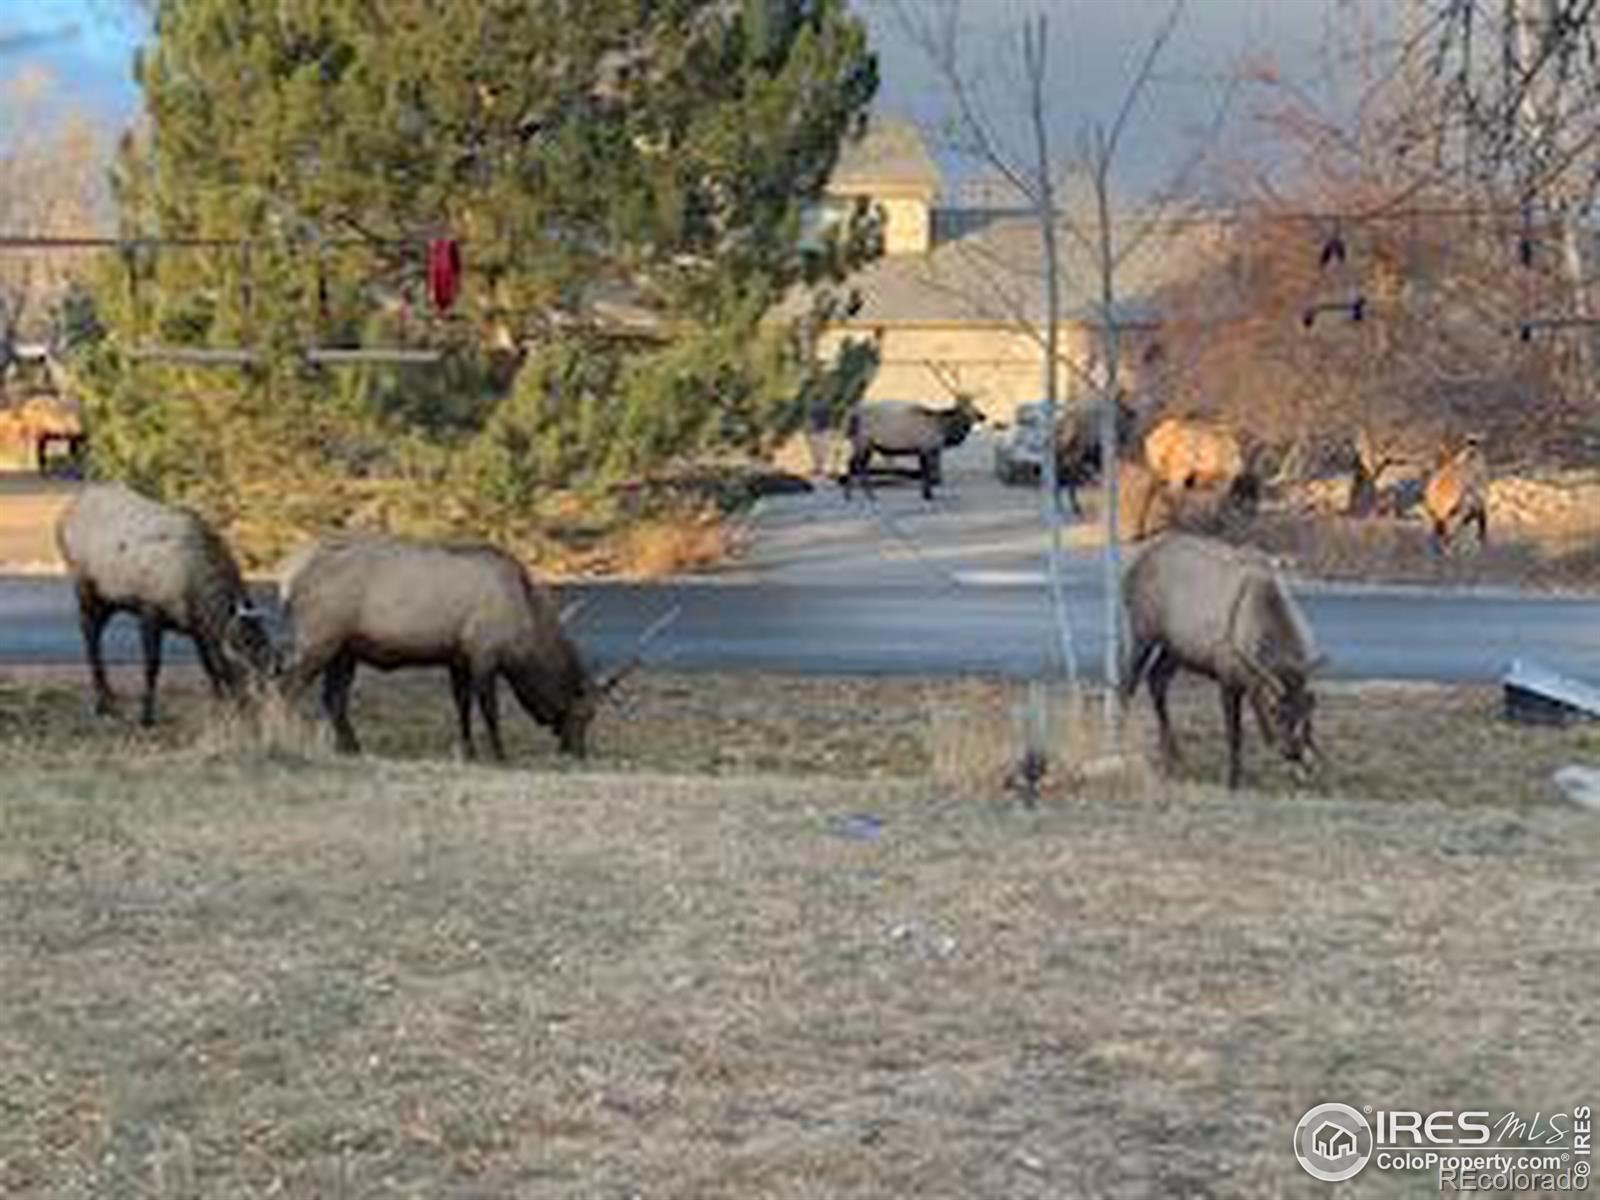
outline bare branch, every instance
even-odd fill
[[[1186,0],[1172,0],[1170,7],[1147,47],[1141,63],[1104,141],[1102,152],[1106,160],[1114,156],[1119,146],[1121,137],[1133,110],[1149,83],[1157,63],[1174,33],[1185,9]]]
[[[958,5],[947,0],[936,7],[943,18],[936,29],[927,15],[929,4],[895,0],[894,11],[907,36],[923,53],[949,91],[956,105],[960,122],[970,142],[968,153],[985,161],[1002,175],[1009,184],[1036,206],[1039,201],[1036,182],[1006,154],[977,102],[960,62],[957,32]]]
[[[1120,270],[1162,227],[1170,225],[1170,212],[1192,188],[1196,174],[1209,157],[1212,148],[1224,129],[1241,82],[1236,78],[1230,80],[1213,113],[1204,135],[1187,158],[1145,207],[1143,217],[1134,233],[1120,244],[1113,258],[1113,269]]]

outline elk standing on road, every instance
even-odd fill
[[[1061,415],[1057,437],[1057,476],[1059,486],[1065,489],[1070,507],[1074,515],[1083,515],[1077,492],[1079,488],[1090,483],[1100,475],[1103,464],[1101,437],[1101,415],[1104,409],[1099,401],[1074,407]],[[1130,445],[1136,426],[1136,415],[1133,409],[1119,397],[1116,401],[1116,433],[1119,452]]]
[[[1237,787],[1241,776],[1243,700],[1249,698],[1264,739],[1290,762],[1302,767],[1308,754],[1318,754],[1311,729],[1315,698],[1309,687],[1310,676],[1323,663],[1306,620],[1267,557],[1258,552],[1190,534],[1167,533],[1132,561],[1125,575],[1123,592],[1131,636],[1122,685],[1127,698],[1147,679],[1165,756],[1172,762],[1180,758],[1168,715],[1167,690],[1174,675],[1183,668],[1218,681],[1221,691],[1229,751],[1228,787]]]
[[[941,450],[963,444],[973,427],[985,419],[969,398],[963,396],[949,409],[937,409],[902,401],[867,401],[856,406],[847,417],[846,430],[852,448],[843,486],[847,500],[853,483],[859,483],[868,496],[872,495],[867,469],[873,454],[917,456],[923,499],[932,501],[934,484],[938,479]]]

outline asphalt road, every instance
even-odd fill
[[[877,504],[845,503],[835,488],[764,501],[739,560],[712,580],[647,585],[591,584],[566,589],[591,600],[574,622],[574,633],[600,666],[630,651],[638,632],[670,604],[682,604],[682,616],[650,649],[648,661],[687,670],[766,670],[811,673],[1036,674],[1054,642],[1040,570],[1043,548],[1036,490],[1001,488],[987,469],[987,448],[977,444],[947,467],[947,484],[931,506],[911,487],[881,487]],[[1518,657],[1590,680],[1600,681],[1600,599],[1555,599],[1521,594],[1315,585],[1297,587],[1335,678],[1493,682]],[[0,575],[0,664],[62,664],[82,661],[72,592],[60,578]],[[1092,520],[1069,530],[1066,587],[1078,655],[1087,677],[1098,677],[1103,655],[1103,608]],[[107,636],[113,661],[137,661],[133,620],[119,616]],[[170,655],[175,662],[193,659],[186,639],[173,638]]]
[[[1050,641],[1048,604],[1040,588],[1016,585],[958,586],[862,585],[709,582],[654,585],[580,584],[562,592],[591,598],[574,623],[577,638],[598,664],[628,652],[638,631],[669,604],[682,604],[682,617],[651,647],[648,661],[677,669],[907,674],[1032,673],[1041,667]],[[1600,679],[1600,601],[1391,589],[1314,588],[1300,593],[1319,640],[1330,655],[1329,675],[1338,678],[1492,682],[1515,657],[1529,658],[1588,679]],[[58,579],[0,577],[0,664],[76,663],[82,660],[71,589]],[[1097,676],[1103,647],[1100,594],[1079,578],[1068,587],[1077,644],[1087,675]],[[114,661],[137,661],[137,644],[132,620],[121,616],[108,633],[108,652]],[[191,659],[186,639],[171,640],[171,661]]]

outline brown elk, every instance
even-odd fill
[[[1240,440],[1230,428],[1212,420],[1190,417],[1167,417],[1154,426],[1144,440],[1145,463],[1179,503],[1183,524],[1201,517],[1213,524],[1222,519],[1253,515],[1261,501],[1262,485],[1258,461],[1262,446],[1256,445],[1249,454],[1242,450]]]
[[[1174,675],[1182,668],[1215,680],[1221,689],[1229,752],[1228,787],[1237,787],[1241,778],[1243,700],[1248,697],[1264,739],[1298,768],[1317,752],[1312,725],[1315,700],[1308,680],[1323,662],[1305,618],[1267,558],[1258,552],[1186,533],[1164,533],[1128,566],[1122,590],[1131,636],[1122,687],[1128,698],[1147,680],[1165,757],[1174,763],[1180,756],[1168,715],[1167,690]]]
[[[56,526],[56,541],[76,590],[81,628],[94,688],[96,711],[108,715],[116,706],[101,654],[104,629],[114,614],[128,611],[139,619],[143,654],[144,684],[140,721],[153,725],[164,634],[171,630],[191,637],[214,692],[244,699],[249,681],[264,681],[275,668],[275,653],[262,616],[247,594],[240,569],[224,541],[204,519],[188,509],[163,504],[119,483],[90,484],[65,508]]]
[[[1129,543],[1145,540],[1173,525],[1178,517],[1178,507],[1171,494],[1145,465],[1133,462],[1124,462],[1119,467],[1119,537]]]
[[[1479,547],[1486,545],[1487,538],[1489,473],[1478,436],[1466,437],[1461,448],[1446,458],[1428,479],[1423,494],[1424,508],[1431,525],[1432,544],[1436,552],[1442,552],[1455,533],[1470,523],[1476,526]]]
[[[1091,482],[1101,473],[1103,463],[1101,429],[1103,402],[1093,402],[1064,411],[1058,422],[1057,441],[1057,476],[1059,486],[1065,489],[1071,510],[1076,515],[1083,514],[1076,491]],[[1136,428],[1137,415],[1120,394],[1116,400],[1116,440],[1119,450],[1128,447]]]
[[[870,496],[872,492],[866,471],[873,454],[917,456],[923,499],[932,501],[934,485],[939,479],[939,461],[942,450],[962,445],[973,428],[986,419],[969,397],[961,396],[951,408],[938,409],[907,402],[882,400],[863,402],[854,408],[847,419],[846,430],[851,449],[848,467],[842,482],[847,499],[855,482]]]
[[[490,544],[434,542],[375,536],[345,536],[318,542],[289,559],[279,581],[293,628],[293,653],[284,673],[284,691],[293,700],[320,674],[323,682],[323,702],[342,752],[360,751],[348,711],[350,689],[360,663],[385,671],[414,666],[441,666],[449,670],[463,754],[473,757],[472,702],[476,699],[494,759],[505,759],[498,718],[497,681],[503,677],[530,718],[554,731],[564,752],[585,755],[588,730],[601,702],[639,662],[644,645],[678,614],[674,609],[647,631],[631,659],[601,679],[593,677],[564,629],[550,593],[530,578],[518,560]]]
[[[1179,489],[1229,485],[1244,472],[1246,464],[1239,440],[1232,430],[1220,423],[1199,418],[1174,416],[1161,419],[1144,438],[1145,459],[1152,472],[1170,488]]]

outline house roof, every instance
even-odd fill
[[[1006,324],[1019,321],[1037,324],[1044,320],[1046,303],[1040,227],[1033,215],[1012,213],[963,213],[966,230],[948,237],[926,254],[887,255],[852,276],[848,285],[859,293],[863,303],[849,324],[942,323]],[[1132,248],[1117,269],[1117,320],[1128,323],[1154,322],[1159,314],[1151,297],[1184,258],[1181,234],[1159,230]],[[1063,224],[1059,234],[1057,254],[1061,270],[1060,317],[1064,320],[1098,320],[1099,274],[1092,254],[1077,231],[1091,228],[1080,222],[1074,226]],[[792,296],[796,312],[805,300]]]
[[[873,114],[861,138],[845,142],[830,180],[830,189],[845,193],[906,189],[937,193],[943,178],[920,134],[912,124],[901,119]]]

